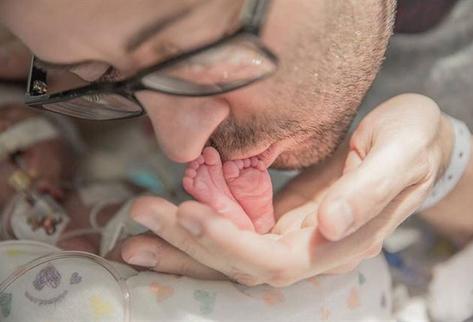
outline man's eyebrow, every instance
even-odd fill
[[[159,32],[175,22],[181,19],[190,14],[191,11],[196,7],[201,5],[209,0],[202,0],[188,7],[178,11],[160,20],[148,25],[144,27],[133,36],[128,42],[126,49],[129,52],[134,50],[157,34]]]
[[[144,27],[133,36],[128,42],[126,49],[129,52],[134,50],[142,44],[150,39],[162,30],[191,13],[195,8],[202,5],[210,0],[202,0],[173,14],[161,20]],[[35,66],[36,66],[42,69],[59,70],[69,70],[93,62],[88,60],[74,63],[64,64],[54,63],[39,59],[38,57],[35,57]]]

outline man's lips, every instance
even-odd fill
[[[274,143],[269,146],[267,146],[263,149],[260,149],[256,151],[250,151],[252,152],[236,155],[231,155],[229,159],[232,160],[247,159],[255,157],[262,161],[266,168],[269,168],[279,155],[282,151],[282,144],[278,143]]]
[[[269,168],[271,165],[276,159],[280,154],[282,152],[282,148],[280,144],[275,143],[270,146],[264,151],[258,155],[256,157],[261,160],[264,164],[266,168]]]

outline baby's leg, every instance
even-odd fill
[[[76,192],[66,197],[63,204],[69,216],[70,220],[66,228],[59,239],[57,244],[61,249],[70,250],[85,251],[98,254],[101,240],[101,227],[109,221],[121,207],[123,202],[112,202],[95,207],[93,204],[88,204],[81,198],[80,193]],[[92,223],[91,213],[96,219],[98,226]]]
[[[58,246],[67,250],[81,250],[102,255],[106,255],[106,251],[102,249],[105,243],[111,242],[109,239],[114,237],[103,234],[109,234],[110,229],[106,229],[117,216],[125,215],[128,219],[128,213],[127,200],[131,199],[137,191],[134,188],[122,182],[99,182],[87,185],[80,188],[76,191],[71,192],[64,201],[63,205],[70,217],[70,221],[67,228],[59,239]],[[104,246],[107,248],[112,246]]]

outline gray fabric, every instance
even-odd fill
[[[433,98],[445,112],[456,118],[463,120],[472,130],[473,126],[473,0],[461,0],[443,22],[433,30],[420,34],[408,34],[396,35],[392,37],[385,62],[376,80],[361,106],[360,118],[383,101],[398,94],[409,92],[416,92]]]

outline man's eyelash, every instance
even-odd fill
[[[44,70],[64,71],[68,71],[72,69],[79,67],[77,66],[81,66],[86,63],[84,63],[68,64],[70,65],[64,64],[66,65],[59,64],[55,64],[47,62],[45,62],[37,58],[36,57],[34,64],[37,68]]]
[[[122,79],[122,76],[118,70],[111,66],[107,69],[107,70],[97,81],[105,82],[108,81],[108,82],[115,81]]]
[[[48,64],[38,61],[35,62],[35,67],[45,71],[48,70],[62,71],[66,71],[70,69],[70,67],[68,66],[52,66]]]

